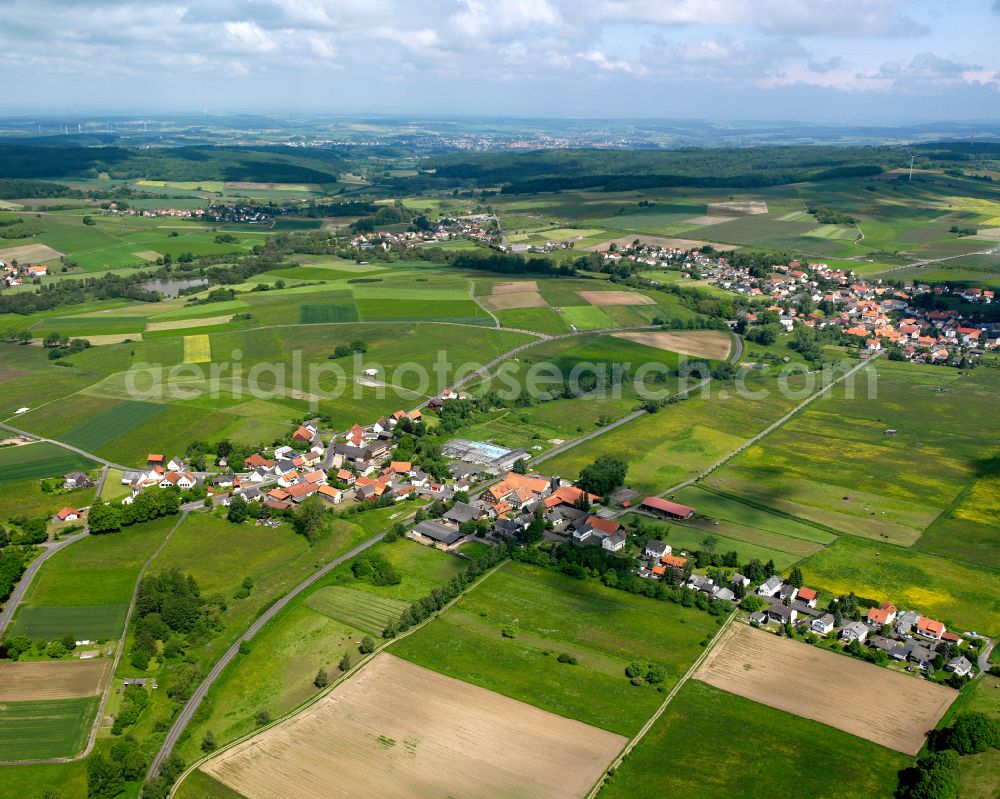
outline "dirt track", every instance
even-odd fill
[[[852,658],[755,629],[743,624],[732,624],[695,674],[695,678],[716,687],[775,708],[817,721],[907,754],[915,755],[923,745],[926,732],[932,729],[958,695],[955,690]]]
[[[298,715],[206,762],[202,770],[250,799],[381,799],[385,797],[489,799],[496,797],[567,799],[584,795],[625,742],[624,738],[445,676],[384,653],[372,660],[359,674]]]

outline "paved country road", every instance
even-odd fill
[[[87,536],[88,532],[82,531],[74,535],[53,543],[44,550],[28,567],[17,584],[0,614],[0,638],[5,637],[6,628],[12,620],[15,611],[35,576],[45,561],[57,552],[75,542]]]
[[[186,727],[209,691],[222,672],[237,655],[241,642],[251,640],[259,631],[297,596],[342,563],[356,556],[384,538],[387,532],[382,532],[360,544],[331,561],[297,585],[268,608],[261,615],[247,630],[216,662],[208,674],[199,685],[176,718],[159,750],[151,763],[147,776],[149,780],[158,773],[160,767],[175,745]]]
[[[174,533],[181,525],[188,515],[188,510],[182,509],[175,523],[156,549],[145,561],[137,577],[122,629],[122,636],[117,646],[106,684],[101,695],[100,703],[91,728],[86,746],[82,752],[70,757],[14,761],[0,761],[0,766],[17,765],[31,765],[74,762],[85,758],[92,752],[101,723],[105,715],[111,690],[115,683],[115,674],[123,654],[129,626],[138,596],[140,585],[147,569],[164,548]],[[72,539],[66,539],[64,543],[68,544],[88,534],[82,533]]]

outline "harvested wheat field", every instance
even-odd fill
[[[0,702],[71,699],[97,695],[112,661],[106,657],[83,660],[38,662],[0,662]]]
[[[613,333],[615,337],[624,339],[656,348],[692,356],[717,360],[724,360],[729,356],[731,348],[731,338],[722,331],[705,331],[679,332],[653,331],[648,332],[640,331]]]
[[[686,220],[687,223],[699,226],[707,226],[732,221],[737,218],[734,216],[710,215],[705,215],[696,217]]]
[[[778,709],[820,722],[903,753],[915,755],[923,745],[926,733],[932,729],[958,695],[955,690],[852,658],[739,624],[732,624],[693,676],[713,686]]]
[[[764,214],[768,213],[768,207],[766,201],[729,201],[725,202],[708,203],[707,210],[708,215],[726,214],[749,215]]]
[[[511,281],[494,283],[492,287],[492,295],[515,293],[538,292],[537,281],[531,280],[529,281]]]
[[[132,254],[146,261],[155,261],[159,258],[163,257],[162,254],[156,251],[148,250],[143,251],[137,251]]]
[[[15,260],[22,264],[37,263],[57,260],[64,254],[46,245],[37,244],[22,245],[0,249],[0,260],[8,263]]]
[[[577,293],[583,300],[596,307],[611,306],[643,305],[656,304],[653,299],[645,295],[628,291],[578,291]]]
[[[129,341],[142,341],[143,335],[140,331],[133,333],[124,333],[108,334],[86,335],[80,336],[80,338],[89,341],[92,346],[99,346],[117,344]]]
[[[383,799],[387,797],[489,799],[496,797],[567,799],[585,794],[625,743],[626,738],[539,709],[381,653],[352,678],[298,715],[208,760],[201,769],[249,799]]]
[[[190,328],[218,325],[229,323],[232,319],[232,314],[219,316],[199,318],[183,319],[170,321],[148,322],[146,328],[149,332]]]
[[[487,297],[479,298],[485,307],[494,310],[541,307],[549,307],[548,302],[537,292],[526,291],[519,292],[496,294]]]

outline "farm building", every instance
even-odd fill
[[[465,536],[456,529],[444,525],[439,522],[432,520],[427,520],[419,523],[413,528],[412,532],[419,538],[427,539],[442,547],[449,547]]]
[[[695,514],[694,509],[684,505],[655,497],[648,497],[641,502],[641,507],[656,514],[669,518],[684,520],[692,518]]]

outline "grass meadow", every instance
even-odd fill
[[[874,398],[863,392],[850,399],[838,386],[829,400],[823,398],[711,476],[707,484],[724,492],[823,525],[836,531],[907,546],[914,544],[923,532],[978,474],[982,462],[993,455],[992,443],[970,419],[964,410],[973,405],[986,415],[1000,410],[999,379],[992,370],[981,370],[963,377],[959,372],[883,361],[878,363]],[[934,465],[931,475],[925,466],[932,461]],[[937,548],[943,555],[946,546],[939,542]]]
[[[977,631],[990,635],[1000,634],[1000,572],[898,547],[845,536],[800,564],[807,583],[837,595],[853,591],[860,596],[891,601],[902,609],[912,609],[932,618],[940,620],[957,631]]]
[[[64,757],[75,755],[84,747],[98,703],[98,696],[76,699],[4,703],[0,708],[0,760],[19,760]]]
[[[825,725],[724,692],[696,680],[689,680],[599,794],[602,799],[627,799],[686,795],[695,785],[699,794],[710,797],[738,796],[747,799],[768,799],[775,796],[802,796],[850,799],[891,796],[896,787],[898,771],[912,761],[906,756]]]
[[[96,464],[83,456],[53,444],[41,442],[17,446],[0,448],[0,484],[17,482],[40,478],[60,476],[70,471],[77,470],[88,471],[94,468]]]
[[[29,588],[15,618],[13,632],[29,634],[61,629],[59,636],[68,632],[83,638],[118,637],[124,617],[123,609],[130,601],[141,566],[177,521],[176,516],[163,518],[126,528],[122,532],[87,537],[61,550],[44,563]],[[75,625],[71,631],[64,628],[69,624]]]
[[[510,563],[481,583],[442,616],[389,647],[393,654],[437,671],[535,705],[543,709],[625,735],[634,734],[663,698],[653,686],[632,687],[623,670],[632,661],[640,657],[663,666],[668,674],[662,686],[667,690],[687,669],[701,651],[699,644],[718,629],[716,619],[701,611],[625,593],[590,580],[579,580],[524,564]],[[576,666],[556,661],[561,652],[577,657]],[[501,634],[506,627],[514,632],[512,639]]]

